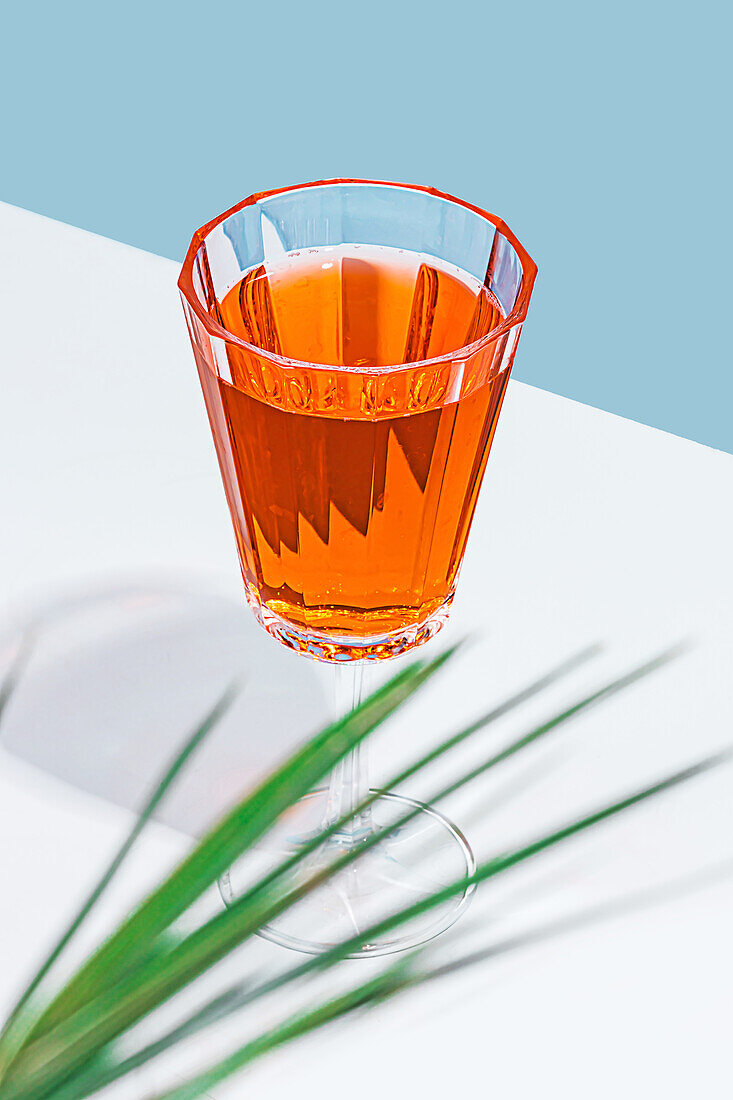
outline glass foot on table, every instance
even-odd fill
[[[415,800],[392,793],[383,793],[372,805],[373,828],[389,827],[396,819],[414,810],[418,811],[409,822],[385,834],[385,839],[260,931],[263,937],[288,948],[310,954],[320,953],[366,929],[392,913],[408,907],[454,881],[473,874],[476,865],[472,851],[462,833],[438,811]],[[452,926],[465,910],[476,887],[469,885],[463,892],[403,925],[379,935],[348,957],[353,958],[390,954],[423,944]],[[320,790],[307,795],[284,818],[267,838],[267,846],[257,851],[255,874],[263,875],[319,831],[326,816],[328,791]],[[296,882],[303,880],[342,854],[356,840],[332,838],[298,865]],[[250,858],[234,865],[220,881],[220,890],[225,903],[230,904],[253,882],[253,865]]]

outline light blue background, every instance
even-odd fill
[[[514,371],[525,381],[705,443],[733,451],[730,327],[730,62],[731,32],[722,3],[581,2],[577,3],[361,2],[236,2],[17,3],[3,7],[0,92],[3,109],[0,198],[170,257],[181,258],[193,228],[254,190],[339,174],[429,183],[493,210],[508,221],[540,266],[540,276]]]

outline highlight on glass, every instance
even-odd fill
[[[312,658],[340,665],[339,707],[358,704],[365,663],[399,656],[431,638],[446,620],[537,269],[525,250],[501,219],[432,188],[361,180],[329,180],[253,195],[195,232],[183,266],[179,285],[236,538],[247,601],[264,628],[285,645]],[[351,927],[368,898],[400,890],[400,874],[379,870],[376,860],[394,862],[388,845],[410,852],[405,834],[385,840],[370,872],[361,870],[338,888],[349,895],[301,919],[306,933],[273,931],[273,937],[301,949],[319,949],[339,934],[338,908],[347,909]],[[342,765],[329,790],[309,800],[309,814],[323,824],[361,800],[367,788],[363,759],[356,757]],[[422,825],[449,859],[471,865],[470,849],[456,827],[428,808]],[[388,796],[331,843],[349,846],[375,827],[374,817],[399,795]],[[434,927],[410,931],[410,943],[420,942],[453,921],[466,899],[459,899]],[[417,889],[401,856],[405,890]],[[407,946],[403,941],[373,946],[374,952]],[[327,911],[333,928],[319,933]]]

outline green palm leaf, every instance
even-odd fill
[[[43,1009],[34,1005],[54,963],[99,898],[176,776],[231,700],[228,693],[198,727],[157,786],[126,841],[20,999],[0,1040],[0,1100],[82,1100],[190,1036],[282,987],[332,966],[367,942],[440,905],[473,884],[487,880],[577,834],[710,768],[718,759],[705,760],[483,863],[471,878],[458,880],[324,952],[292,967],[267,982],[243,982],[203,1004],[179,1025],[131,1054],[118,1049],[118,1040],[289,906],[379,843],[383,835],[377,833],[300,882],[292,877],[303,859],[380,795],[374,791],[356,808],[285,860],[230,906],[187,934],[170,935],[175,923],[236,859],[256,842],[286,809],[312,788],[336,763],[417,690],[452,655],[452,649],[430,662],[417,661],[369,698],[356,711],[322,730],[240,803],[192,849],[184,861],[120,925]],[[414,953],[378,977],[339,997],[311,1007],[246,1044],[190,1082],[163,1095],[159,1100],[191,1100],[254,1058],[368,1004],[428,979],[430,971],[416,971]],[[528,731],[434,793],[434,803],[537,742],[606,697],[625,688],[670,659],[669,652],[598,689]],[[592,654],[586,651],[570,659],[422,755],[390,780],[390,787],[399,784],[535,694]],[[409,810],[389,830],[408,822],[418,811]]]

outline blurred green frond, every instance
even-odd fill
[[[231,704],[235,689],[228,690],[197,727],[152,791],[129,834],[96,885],[16,1003],[0,1036],[0,1100],[83,1100],[200,1032],[278,990],[328,970],[377,936],[398,927],[467,890],[628,809],[687,780],[717,763],[717,757],[699,762],[482,863],[470,877],[457,880],[327,950],[262,981],[252,975],[204,1002],[167,1032],[131,1052],[125,1037],[154,1011],[188,989],[196,979],[306,895],[382,841],[386,832],[378,830],[315,872],[296,878],[293,871],[309,866],[306,858],[380,795],[373,791],[357,808],[308,841],[224,909],[185,933],[177,923],[235,861],[254,846],[287,810],[436,673],[455,652],[450,649],[433,660],[413,662],[352,712],[321,730],[222,819],[59,988],[53,981],[55,965],[98,901],[179,773]],[[191,1100],[265,1053],[338,1019],[435,977],[437,972],[421,966],[422,952],[411,952],[376,976],[338,996],[317,1001],[245,1043],[189,1082],[161,1095],[157,1100]],[[433,793],[434,804],[536,743],[591,707],[649,674],[672,657],[669,652],[609,683],[548,718]],[[389,787],[398,786],[556,681],[594,653],[591,649],[571,658],[413,761],[390,780]],[[408,822],[419,810],[411,809],[389,826],[389,832]]]

